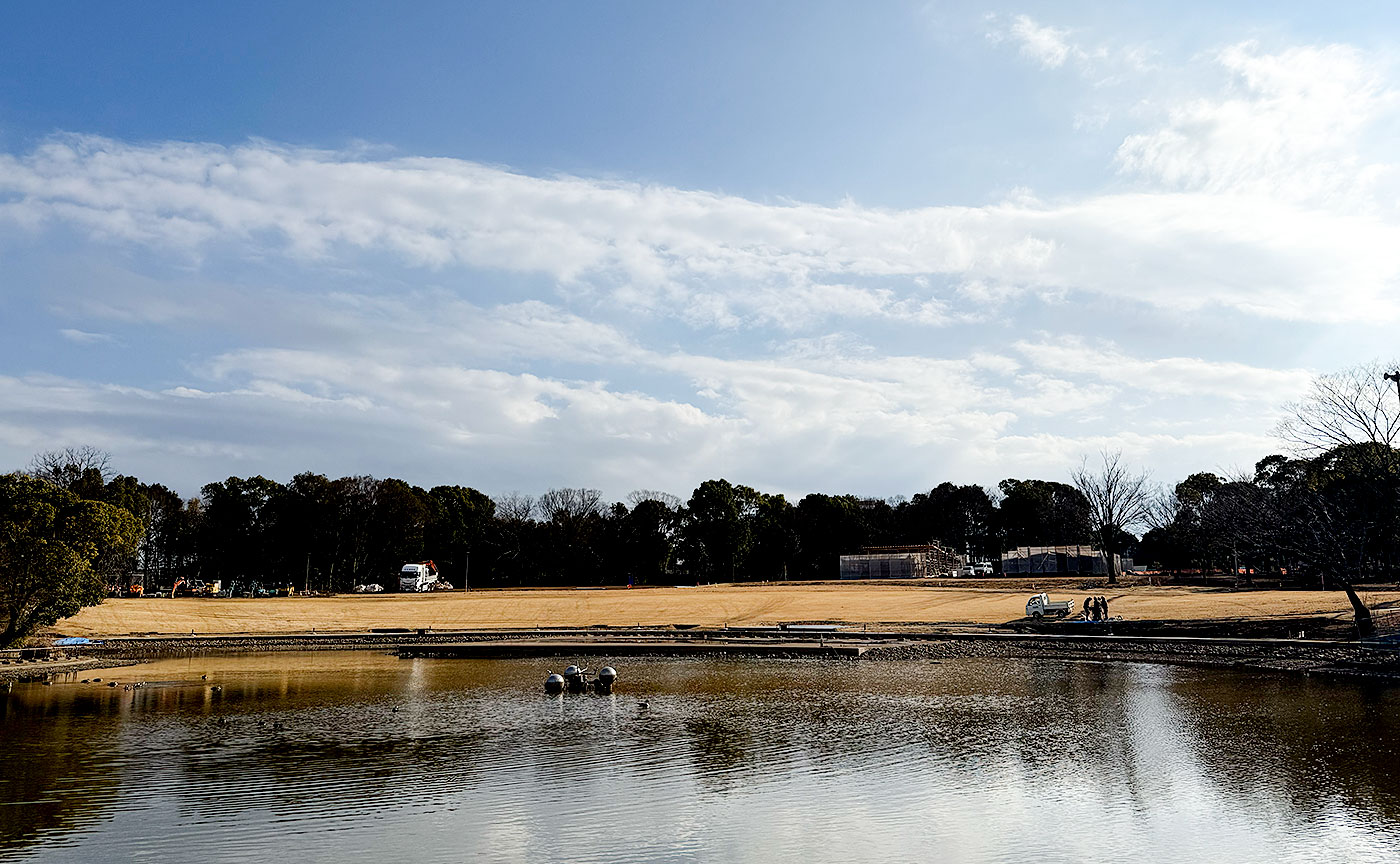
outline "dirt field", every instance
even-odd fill
[[[770,624],[794,622],[845,622],[854,624],[1001,623],[1021,618],[1031,586],[955,587],[900,583],[808,584],[721,585],[687,588],[541,590],[446,592],[418,595],[360,595],[257,599],[110,599],[58,624],[55,630],[66,635],[277,633],[316,631],[359,631],[382,627],[457,629],[609,625],[614,626],[688,624],[707,626]],[[1132,586],[1118,589],[1096,588],[1091,592],[1109,597],[1112,614],[1135,620],[1154,619],[1195,620],[1350,613],[1346,597],[1340,592],[1263,590],[1246,592],[1201,588]],[[1052,599],[1073,599],[1080,604],[1091,590],[1049,588]]]

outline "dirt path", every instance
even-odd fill
[[[483,628],[504,627],[692,624],[706,626],[768,624],[808,621],[863,623],[1000,623],[1020,618],[1033,587],[951,587],[901,583],[721,585],[687,588],[583,590],[578,589],[448,592],[419,595],[351,595],[325,598],[213,599],[111,599],[60,623],[55,629],[67,635],[95,636],[152,633],[272,633],[359,630],[382,627]],[[1341,592],[1271,590],[1244,592],[1200,588],[1136,586],[1116,589],[1091,589],[1110,598],[1112,613],[1130,619],[1200,620],[1241,617],[1334,614],[1350,610]],[[1090,589],[1050,589],[1052,599],[1072,599],[1081,604]]]

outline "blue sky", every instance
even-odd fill
[[[1283,446],[1270,433],[1284,403],[1302,396],[1311,375],[1391,355],[1400,303],[1397,23],[1390,4],[1177,4],[1159,11],[1076,3],[938,3],[346,5],[35,4],[9,11],[0,48],[0,464],[19,468],[39,449],[90,442],[113,452],[118,469],[189,492],[228,474],[361,473],[473,485],[493,494],[588,484],[617,499],[636,487],[685,493],[714,475],[787,493],[913,494],[945,479],[990,484],[1010,475],[1063,478],[1082,456],[1110,447],[1169,483],[1192,471],[1241,469]]]

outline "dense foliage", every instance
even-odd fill
[[[838,557],[866,546],[939,542],[974,559],[997,561],[1001,552],[1019,545],[1105,543],[1143,564],[1196,573],[1287,574],[1325,584],[1329,578],[1394,579],[1400,562],[1397,450],[1348,444],[1309,459],[1269,456],[1248,477],[1224,478],[1205,472],[1185,478],[1156,503],[1141,540],[1119,526],[1108,539],[1084,493],[1069,484],[1031,479],[1004,479],[995,489],[946,483],[907,499],[884,500],[812,493],[796,502],[721,479],[705,481],[684,501],[666,493],[638,490],[624,503],[606,503],[595,489],[550,489],[536,498],[515,494],[495,499],[465,486],[416,487],[401,480],[300,474],[284,484],[260,476],[230,478],[204,486],[199,497],[185,500],[166,487],[123,475],[104,479],[91,471],[56,478],[47,485],[73,501],[101,502],[130,515],[138,528],[126,564],[149,588],[168,587],[181,578],[335,591],[374,581],[390,588],[402,562],[434,559],[444,578],[459,586],[586,585],[835,578]]]
[[[141,522],[126,508],[84,498],[49,482],[18,474],[0,475],[0,624],[0,647],[12,645],[36,629],[77,613],[84,606],[96,604],[105,596],[108,579],[115,574],[124,573],[135,553]],[[123,486],[115,484],[100,491],[119,495]]]

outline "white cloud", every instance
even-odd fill
[[[179,385],[160,391],[50,376],[0,377],[0,400],[8,406],[0,442],[17,455],[68,442],[97,444],[120,453],[124,469],[193,488],[227,473],[262,473],[283,479],[298,471],[390,473],[420,483],[467,482],[491,492],[561,483],[596,485],[619,498],[636,485],[685,493],[706,477],[726,475],[774,491],[914,491],[945,479],[981,483],[1013,475],[1057,476],[1109,439],[1167,470],[1199,464],[1199,454],[1182,442],[1210,440],[1234,462],[1255,460],[1267,447],[1250,417],[1194,419],[1168,431],[1121,409],[1123,393],[1137,388],[1133,375],[1180,370],[1182,383],[1161,388],[1168,395],[1201,383],[1206,396],[1232,374],[1252,374],[1225,364],[1203,370],[1191,362],[1138,360],[1116,351],[1073,353],[1030,343],[1015,346],[1025,362],[984,350],[961,360],[887,354],[852,340],[798,341],[769,356],[746,360],[626,345],[612,361],[595,360],[606,378],[548,376],[458,362],[455,356],[489,362],[497,347],[485,325],[477,352],[465,356],[446,349],[422,357],[396,350],[413,319],[366,304],[363,323],[381,334],[377,346],[358,343],[337,348],[247,348],[220,353]],[[519,361],[573,355],[550,339],[571,316],[535,304],[481,310],[484,321],[518,320],[521,331],[500,333]],[[633,373],[664,380],[674,395],[662,396],[609,382]],[[424,333],[426,345],[454,327],[446,320]],[[438,319],[438,306],[418,305],[425,318]],[[1106,375],[1098,364],[1118,364],[1124,371]],[[173,463],[185,473],[171,480]]]
[[[61,328],[58,333],[67,340],[79,344],[114,344],[118,341],[111,334],[90,332],[74,328]]]
[[[1019,341],[1013,347],[1027,358],[1027,367],[1082,379],[1093,378],[1136,391],[1173,396],[1193,396],[1276,406],[1304,391],[1312,375],[1304,369],[1270,369],[1237,362],[1214,362],[1192,357],[1143,358],[1131,356],[1110,343],[1101,347],[1086,344],[1082,338],[1061,336],[1054,341]]]
[[[1117,296],[1174,309],[1233,308],[1258,316],[1303,320],[1395,317],[1394,283],[1400,268],[1400,238],[1395,222],[1364,213],[1339,213],[1255,192],[1197,190],[1097,196],[1048,204],[1027,196],[985,207],[934,207],[903,211],[794,203],[774,205],[703,192],[567,177],[536,178],[460,160],[407,158],[365,163],[346,155],[252,143],[236,148],[186,144],[132,145],[92,138],[61,138],[22,156],[0,156],[0,219],[30,226],[63,221],[100,236],[193,255],[230,244],[256,256],[277,252],[318,267],[365,250],[388,250],[412,266],[485,268],[548,275],[561,286],[588,284],[614,307],[677,318],[696,327],[756,326],[801,329],[822,321],[886,319],[937,325],[982,314],[987,305],[1024,295],[1062,298],[1066,293]]]
[[[1380,203],[1373,198],[1379,184],[1395,178],[1395,164],[1367,159],[1366,130],[1394,113],[1399,93],[1383,79],[1384,67],[1350,46],[1294,47],[1275,54],[1264,53],[1255,42],[1232,45],[1214,56],[1217,66],[1230,77],[1225,92],[1185,100],[1168,108],[1165,126],[1126,137],[1117,154],[1121,169],[1176,188],[1223,194],[1250,194],[1319,207],[1350,208],[1381,205],[1393,215],[1394,197]],[[1388,147],[1377,158],[1394,159]]]
[[[1069,64],[1098,87],[1117,82],[1124,74],[1144,72],[1152,68],[1152,51],[1141,45],[1086,44],[1075,38],[1075,31],[1070,28],[1040,23],[1026,14],[1013,15],[1007,22],[998,14],[990,14],[984,17],[988,28],[985,36],[994,44],[1008,42],[1016,45],[1021,56],[1033,61],[1045,69],[1059,69]]]
[[[1009,31],[1011,37],[1019,43],[1022,55],[1035,60],[1047,68],[1059,68],[1073,52],[1079,52],[1078,48],[1070,45],[1067,41],[1069,30],[1046,25],[1039,25],[1025,14],[1013,17]]]

